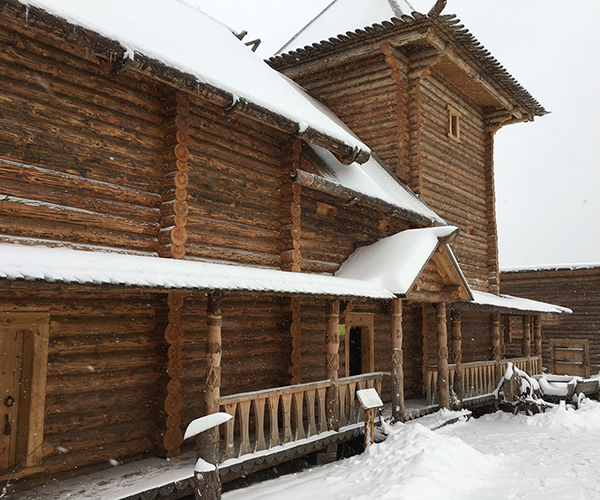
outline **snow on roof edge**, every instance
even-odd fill
[[[587,269],[600,268],[600,262],[590,262],[588,263],[558,264],[522,266],[512,266],[500,267],[500,272],[503,273],[525,272],[558,270],[572,270]]]
[[[242,291],[361,297],[379,299],[395,298],[394,294],[386,289],[365,281],[318,274],[298,273],[273,269],[255,268],[238,265],[222,264],[105,252],[93,252],[68,248],[23,245],[7,243],[0,243],[0,279],[88,285],[116,285],[146,288]]]
[[[491,293],[475,290],[471,290],[474,298],[473,304],[485,305],[528,312],[535,312],[555,314],[570,314],[574,311],[568,308],[540,301],[503,294],[497,295]]]

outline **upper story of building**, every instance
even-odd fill
[[[524,120],[543,112],[525,93],[516,97],[516,83],[500,83],[503,74],[489,75],[471,59],[445,48],[440,61],[432,61],[438,38],[458,30],[449,19],[426,16],[388,23],[378,31],[395,30],[413,45],[406,46],[390,36],[354,44],[344,41],[332,46],[345,48],[333,58],[321,53],[299,57],[294,65],[287,56],[271,62],[310,90],[312,96],[265,64],[224,27],[197,10],[179,2],[128,1],[112,12],[95,2],[36,1],[34,6],[14,0],[1,0],[0,5],[0,101],[0,242],[108,250],[250,265],[303,272],[334,273],[355,249],[406,229],[451,223],[463,229],[453,248],[473,287],[493,292],[497,267],[493,197],[491,129],[506,121]],[[448,137],[448,104],[457,113],[456,138]],[[408,183],[422,198],[417,198],[402,182]],[[461,65],[480,72],[470,74]]]
[[[417,13],[405,14],[394,0],[376,0],[365,5],[351,0],[335,0],[287,43],[271,60],[270,65],[290,77],[331,109],[425,202],[449,223],[462,229],[454,248],[464,272],[475,287],[498,290],[497,232],[495,210],[493,155],[493,133],[506,124],[531,120],[547,112],[507,72],[453,15],[440,15],[445,3],[439,0],[427,15]]]

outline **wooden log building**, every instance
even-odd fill
[[[561,303],[572,309],[573,313],[553,320],[546,319],[544,323],[544,331],[542,347],[544,366],[550,373],[589,377],[600,373],[600,264],[581,264],[577,265],[546,266],[531,268],[512,268],[501,271],[501,290],[512,295],[524,295],[538,300],[551,301],[560,299]],[[522,334],[521,329],[505,324],[505,337],[519,338]]]
[[[499,295],[493,152],[493,133],[505,124],[529,121],[546,112],[451,15],[411,13],[271,59],[268,66],[222,25],[182,2],[162,1],[159,17],[141,0],[130,0],[110,10],[100,2],[77,2],[0,0],[0,392],[0,480],[18,489],[123,463],[178,457],[185,449],[182,431],[193,418],[222,409],[236,418],[201,442],[206,457],[219,465],[224,481],[321,449],[333,454],[337,444],[358,435],[363,427],[354,391],[375,386],[392,406],[393,418],[402,420],[439,407],[487,402],[510,352],[512,362],[534,374],[541,366],[541,317],[568,311],[552,305]],[[522,339],[510,346],[500,327],[510,317],[523,323]],[[177,496],[174,484],[152,484],[138,493]]]

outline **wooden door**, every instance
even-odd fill
[[[8,328],[4,325],[0,333],[0,455],[0,471],[8,469],[16,463],[17,445],[17,429],[20,401],[20,383],[22,372],[23,350],[23,331],[19,329]]]
[[[47,361],[49,322],[48,313],[12,312],[0,312],[0,471],[7,470],[22,462],[24,466],[40,464],[42,456],[42,452]]]
[[[552,366],[552,372],[555,374],[563,374],[590,378],[590,372],[589,347],[589,341],[584,339],[550,339]]]
[[[360,333],[360,355],[361,359],[360,366],[361,373],[369,373],[374,371],[374,313],[353,313],[348,314],[345,319],[345,327],[346,331],[345,338],[345,376],[350,376],[350,333],[353,328],[358,328]]]

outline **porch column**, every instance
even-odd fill
[[[526,370],[527,374],[531,374],[531,316],[523,316],[523,327],[522,350],[523,357],[527,357]]]
[[[339,362],[339,333],[338,329],[339,323],[339,319],[340,303],[339,299],[327,300],[326,307],[327,320],[326,343],[326,376],[333,384],[327,389],[326,398],[326,404],[328,424],[329,430],[339,430],[339,396],[338,392]]]
[[[451,314],[451,323],[452,355],[452,359],[456,366],[453,384],[453,389],[459,401],[462,402],[463,397],[462,384],[463,375],[462,370],[462,350],[461,311],[457,310],[453,310]]]
[[[542,322],[540,316],[534,316],[534,334],[536,355],[538,356],[537,369],[537,374],[541,374],[543,369],[542,356],[542,332],[541,327]]]
[[[403,339],[402,320],[402,299],[394,299],[392,302],[392,416],[394,421],[404,421],[405,415],[404,392],[403,355],[403,350],[402,343]]]
[[[438,381],[439,403],[440,408],[449,408],[449,387],[448,346],[446,312],[446,302],[435,303],[436,317],[436,325],[438,345]]]
[[[492,356],[495,363],[495,375],[497,382],[502,377],[501,368],[501,355],[500,338],[501,334],[500,323],[501,318],[499,312],[494,312],[491,319],[492,339]]]
[[[220,408],[221,361],[222,353],[222,323],[221,296],[219,292],[212,292],[208,294],[207,317],[207,324],[208,328],[206,350],[206,363],[207,367],[205,396],[206,414],[217,413]],[[197,439],[197,456],[213,464],[218,464],[219,431],[217,427],[199,435]]]

